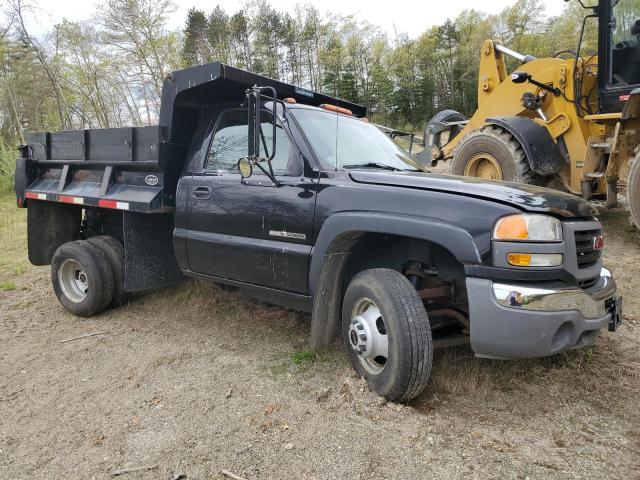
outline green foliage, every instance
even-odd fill
[[[0,194],[11,191],[13,187],[13,180],[15,172],[15,164],[17,156],[17,151],[15,147],[9,147],[0,137]]]
[[[13,274],[17,276],[23,275],[27,271],[27,267],[24,265],[19,265],[13,268]]]
[[[291,354],[291,360],[294,365],[299,365],[306,364],[314,362],[316,358],[316,354],[314,352],[306,350],[300,350],[302,351],[297,351]]]
[[[17,287],[15,283],[13,282],[8,281],[6,282],[1,282],[0,285],[0,290],[9,291],[17,290],[16,289]]]
[[[316,361],[326,360],[326,358],[319,358],[317,354],[308,350],[296,350],[285,356],[279,356],[269,367],[272,375],[279,375],[287,373],[299,373],[303,372]]]
[[[546,58],[564,50],[565,59],[573,55],[586,12],[576,1],[568,3],[559,17],[544,17],[542,0],[516,0],[494,16],[472,9],[427,29],[415,39],[399,32],[392,38],[379,28],[353,16],[322,14],[313,4],[296,5],[294,12],[279,11],[266,0],[247,0],[235,14],[218,6],[209,12],[194,7],[188,11],[182,32],[168,30],[168,19],[176,10],[173,0],[102,0],[90,22],[62,22],[40,38],[33,37],[11,8],[30,8],[19,2],[10,3],[8,12],[15,21],[0,26],[0,189],[10,189],[17,143],[22,143],[26,132],[72,128],[96,128],[157,123],[163,81],[171,70],[217,61],[366,105],[373,121],[410,131],[421,132],[429,118],[442,109],[453,108],[469,116],[476,109],[479,54],[485,39],[495,39],[522,53]],[[620,0],[614,10],[618,21],[614,33],[615,41],[630,37],[629,27],[640,15],[640,0]],[[588,19],[580,54],[588,57],[597,51],[596,21]],[[516,68],[516,62],[509,59],[509,68]]]
[[[275,10],[266,0],[253,0],[245,5],[243,10],[230,17],[220,6],[208,15],[205,11],[193,9],[188,12],[182,55],[182,64],[188,66],[218,60],[281,80],[317,90],[367,106],[374,121],[420,132],[428,119],[441,109],[453,108],[469,116],[475,110],[477,101],[478,60],[484,39],[496,39],[518,51],[540,57],[551,56],[560,50],[575,50],[585,11],[574,2],[566,6],[562,16],[548,19],[539,13],[544,9],[541,0],[517,0],[497,15],[489,15],[476,10],[465,10],[455,18],[429,28],[415,40],[401,33],[392,40],[377,27],[350,16],[322,15],[311,5],[299,6],[295,15]],[[588,22],[582,52],[589,55],[595,52],[597,35],[594,22]],[[631,19],[640,9],[628,5],[640,0],[625,0],[625,17]]]

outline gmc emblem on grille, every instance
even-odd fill
[[[596,250],[600,250],[603,248],[604,244],[604,239],[603,235],[598,235],[593,238],[593,249]]]

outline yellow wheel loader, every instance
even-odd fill
[[[617,192],[626,194],[632,222],[640,228],[640,77],[640,2],[632,0],[600,0],[597,6],[582,5],[588,12],[584,19],[577,48],[570,58],[538,58],[517,53],[494,41],[486,40],[481,51],[478,88],[478,109],[470,119],[450,109],[436,114],[427,125],[424,136],[426,158],[432,166],[441,160],[451,160],[450,171],[454,174],[548,186],[566,190],[587,199],[605,200],[608,207],[617,205]],[[582,56],[580,52],[586,26],[591,20],[598,23],[598,55]],[[522,64],[509,75],[504,56],[516,58]],[[628,22],[629,11],[638,10]]]

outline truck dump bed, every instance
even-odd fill
[[[364,116],[367,109],[358,105],[254,74],[216,62],[174,72],[168,76],[163,85],[159,126],[116,128],[32,133],[27,136],[27,144],[20,147],[21,157],[17,162],[15,190],[19,206],[26,206],[29,199],[41,200],[145,213],[162,213],[174,211],[176,187],[193,134],[205,112],[221,102],[244,102],[246,89],[254,85],[274,87],[280,100],[289,97],[300,103],[312,105],[330,104],[351,109],[356,116]]]
[[[26,187],[25,197],[35,199],[149,213],[167,211],[173,209],[163,194],[165,182],[164,174],[167,161],[166,141],[161,126],[99,129],[33,133],[28,135],[23,157],[30,160],[31,168],[36,170],[36,179]]]

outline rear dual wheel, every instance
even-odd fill
[[[126,298],[123,288],[123,261],[124,257],[121,244],[111,237],[95,237],[86,241],[80,240],[66,243],[60,246],[53,255],[51,266],[51,278],[54,291],[58,299],[65,309],[75,315],[83,317],[90,317],[103,311],[111,305],[120,305]]]
[[[87,241],[101,250],[106,256],[112,269],[114,282],[114,291],[111,306],[116,307],[126,303],[128,295],[124,290],[124,260],[125,258],[123,245],[113,237],[104,235],[89,238]]]

